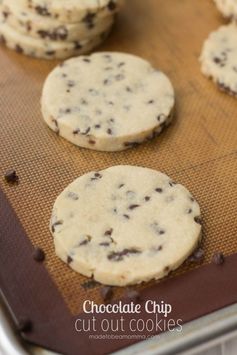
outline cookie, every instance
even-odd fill
[[[237,17],[237,1],[235,0],[214,0],[215,3],[218,9],[222,14],[223,16],[227,18],[236,19]]]
[[[28,9],[44,18],[52,18],[56,19],[61,22],[68,23],[76,23],[89,17],[102,16],[106,16],[111,15],[117,12],[121,6],[122,0],[69,0],[65,1],[59,0],[10,0],[13,5],[17,4]]]
[[[201,64],[201,69],[203,74],[211,78],[218,86],[221,90],[231,95],[236,96],[237,94],[237,28],[235,24],[230,24],[225,26],[221,26],[217,31],[211,33],[206,41],[205,41],[200,58]]]
[[[41,102],[43,117],[48,126],[61,136],[78,146],[101,151],[117,151],[126,149],[137,145],[160,134],[164,127],[171,121],[174,104],[174,91],[169,79],[160,71],[155,69],[146,61],[138,57],[124,53],[108,52],[101,52],[68,60],[54,69],[49,75],[44,84]]]
[[[22,34],[36,38],[45,40],[60,41],[74,41],[90,39],[110,29],[114,22],[114,16],[100,17],[88,17],[86,20],[79,23],[71,24],[61,23],[56,20],[38,15],[30,11],[26,11],[18,5],[14,5],[10,2],[3,2],[1,10],[2,15],[5,17],[6,23]]]
[[[123,286],[161,278],[181,265],[184,261],[196,248],[201,238],[200,209],[198,204],[187,189],[183,186],[175,183],[166,175],[157,171],[145,168],[133,166],[115,166],[104,170],[91,172],[80,177],[70,184],[58,197],[54,205],[50,225],[50,229],[54,239],[55,250],[58,257],[68,264],[72,269],[101,283],[109,285]]]
[[[83,41],[68,42],[50,41],[43,40],[30,37],[19,33],[7,24],[2,18],[0,21],[0,41],[8,47],[16,51],[16,52],[25,54],[33,57],[47,59],[64,59],[69,57],[83,54],[87,53],[91,51],[96,47],[103,42],[106,37],[108,33],[103,33],[91,39]]]

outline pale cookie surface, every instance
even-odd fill
[[[44,85],[41,102],[43,117],[50,128],[69,141],[79,146],[97,150],[111,151],[122,150],[134,146],[158,135],[171,120],[174,103],[174,91],[169,79],[161,72],[153,68],[147,61],[129,54],[110,52],[101,52],[89,56],[70,59],[53,70],[48,77]]]
[[[68,42],[56,41],[50,41],[33,38],[26,35],[21,34],[15,30],[5,22],[5,19],[1,18],[0,21],[0,41],[4,44],[9,48],[15,50],[16,52],[25,54],[33,57],[47,59],[62,59],[87,53],[91,51],[96,47],[103,42],[106,37],[108,33],[103,33],[91,39],[83,41]]]
[[[53,236],[56,254],[74,270],[86,276],[91,277],[104,284],[123,286],[161,278],[182,264],[198,245],[201,237],[201,228],[200,209],[198,204],[187,189],[183,186],[175,183],[166,175],[157,171],[145,168],[133,166],[116,166],[97,172],[90,172],[78,178],[61,193],[54,204],[50,225],[50,229]]]
[[[36,13],[45,18],[53,18],[65,23],[75,23],[80,21],[84,19],[89,14],[96,16],[105,16],[110,15],[116,13],[119,9],[121,5],[122,0],[11,0],[11,4],[18,4],[26,8],[26,11],[30,10],[35,13]]]
[[[237,0],[214,0],[215,3],[218,9],[225,17],[232,18],[236,19],[237,17]]]
[[[23,10],[21,6],[12,4],[7,1],[3,1],[3,4],[0,10],[4,17],[5,17],[6,23],[22,34],[43,40],[62,41],[77,41],[75,42],[86,40],[98,35],[110,29],[114,21],[114,16],[98,17],[90,15],[84,18],[84,20],[79,23],[71,24],[61,23],[54,19],[43,17],[33,12]]]
[[[228,25],[220,27],[217,31],[211,33],[206,41],[205,41],[200,58],[201,64],[201,69],[203,74],[211,78],[218,86],[221,90],[231,95],[236,96],[237,94],[237,27],[233,24]]]

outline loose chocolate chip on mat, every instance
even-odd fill
[[[45,253],[44,252],[41,248],[37,247],[36,246],[33,252],[33,259],[38,262],[40,262],[44,261],[45,257]]]
[[[18,182],[19,179],[17,175],[15,170],[11,169],[7,171],[6,172],[4,176],[6,182],[10,183],[14,183]]]
[[[125,296],[126,297],[132,301],[137,302],[139,302],[141,299],[141,295],[139,291],[132,289],[127,289]]]
[[[21,318],[23,319],[20,319],[17,325],[18,330],[21,332],[29,332],[31,331],[33,326],[31,321],[30,320],[26,318]]]
[[[187,260],[188,263],[195,263],[202,262],[204,258],[204,256],[205,254],[203,249],[202,248],[198,248],[198,249],[194,251],[194,252]]]
[[[80,285],[85,289],[92,289],[99,285],[99,283],[92,279],[88,281],[86,281]]]
[[[216,264],[217,265],[221,265],[225,262],[225,258],[223,253],[221,252],[216,252],[213,256],[212,258],[212,262]]]
[[[101,296],[104,302],[110,301],[112,299],[113,295],[113,288],[110,286],[105,286],[101,288],[100,291]]]

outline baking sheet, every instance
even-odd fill
[[[142,56],[170,76],[175,88],[177,101],[175,119],[172,125],[158,138],[137,148],[118,153],[101,153],[78,148],[60,138],[47,128],[41,117],[39,101],[44,80],[56,63],[29,59],[1,47],[0,54],[0,82],[1,92],[0,101],[1,115],[0,146],[1,176],[10,167],[15,168],[20,178],[19,186],[9,186],[1,181],[1,187],[18,220],[29,243],[28,248],[30,254],[30,243],[41,247],[46,251],[45,273],[54,287],[54,293],[60,296],[69,320],[81,312],[83,300],[89,298],[101,303],[98,286],[89,290],[82,286],[86,279],[66,267],[54,254],[53,244],[48,228],[52,205],[56,197],[74,178],[91,170],[97,170],[118,164],[129,164],[140,165],[163,171],[177,181],[185,185],[194,195],[200,203],[204,220],[202,246],[205,251],[204,265],[209,263],[214,252],[221,250],[226,256],[237,252],[236,225],[237,171],[236,157],[237,125],[236,118],[237,108],[235,99],[219,92],[215,86],[200,74],[198,58],[203,41],[209,33],[223,22],[211,1],[185,0],[181,1],[173,0],[129,0],[123,10],[111,36],[99,50],[109,50],[124,51]],[[195,267],[185,265],[169,277],[180,275]],[[124,290],[116,287],[115,298],[122,297]],[[8,249],[8,253],[18,254],[12,243]],[[25,285],[31,275],[25,275]]]

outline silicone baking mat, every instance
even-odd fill
[[[73,346],[64,345],[63,350],[58,339],[63,336],[63,329],[59,327],[67,317],[68,322],[81,312],[83,301],[88,298],[101,303],[100,286],[89,289],[84,285],[87,279],[72,271],[55,256],[52,239],[48,227],[52,206],[56,197],[73,179],[91,170],[99,170],[116,164],[129,164],[145,166],[165,172],[173,179],[185,185],[193,194],[201,205],[203,220],[203,236],[202,247],[205,252],[204,264],[208,264],[214,252],[221,251],[227,256],[237,252],[237,225],[236,212],[237,190],[237,100],[222,93],[209,81],[201,75],[198,59],[204,38],[224,22],[211,1],[189,0],[128,0],[110,37],[99,50],[124,51],[143,57],[165,72],[171,79],[176,91],[176,109],[174,122],[160,137],[136,148],[116,153],[104,153],[77,148],[59,137],[44,124],[40,111],[40,97],[43,84],[47,75],[57,63],[27,58],[2,47],[0,51],[0,163],[1,175],[10,168],[15,168],[19,177],[19,185],[10,186],[0,181],[2,216],[0,222],[5,240],[0,249],[0,278],[2,289],[16,318],[25,314],[31,298],[42,292],[39,302],[43,300],[44,308],[39,312],[36,299],[28,315],[34,318],[33,312],[40,313],[42,323],[33,334],[26,334],[26,338],[59,351],[73,352]],[[180,286],[185,275],[197,275],[188,271],[193,268],[201,269],[202,278],[210,272],[214,272],[212,281],[216,280],[216,271],[212,266],[202,267],[186,264],[170,276],[167,287]],[[218,277],[227,278],[230,294],[228,300],[224,297],[208,306],[208,297],[204,298],[206,308],[201,313],[206,313],[237,300],[233,292],[230,271],[221,270]],[[46,254],[45,268],[34,264],[31,259],[32,244],[43,248]],[[56,329],[56,318],[58,333],[50,340],[45,338],[45,329]],[[54,319],[49,322],[43,313],[55,309]],[[115,288],[115,299],[123,295],[124,289]],[[202,314],[190,314],[183,318],[188,320]],[[237,258],[233,256],[228,259],[232,267]],[[119,342],[117,348],[128,344]],[[55,307],[56,299],[61,301]],[[163,286],[156,282],[158,288]],[[78,335],[75,341],[80,341]]]

